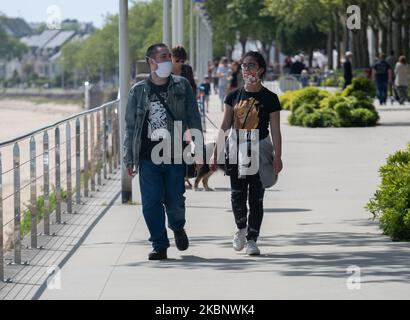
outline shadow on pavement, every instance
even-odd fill
[[[347,270],[348,266],[357,266],[361,268],[362,282],[367,283],[375,282],[379,283],[390,282],[410,282],[410,248],[408,243],[392,243],[388,238],[381,235],[343,232],[303,232],[289,235],[262,236],[260,240],[260,247],[263,254],[259,257],[247,257],[244,252],[238,253],[233,252],[228,256],[223,250],[220,254],[225,256],[219,258],[211,257],[206,259],[206,252],[201,256],[181,254],[181,258],[162,261],[158,263],[145,261],[122,265],[124,267],[176,268],[187,269],[204,269],[223,270],[237,272],[255,272],[278,273],[283,276],[302,277],[315,277],[348,278]],[[203,246],[209,250],[210,245],[226,248],[231,248],[231,237],[191,237],[191,246]],[[281,249],[275,252],[271,250],[276,247]]]

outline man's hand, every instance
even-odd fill
[[[130,177],[134,178],[136,174],[136,170],[135,172],[134,167],[133,165],[128,165],[127,168],[127,172]]]

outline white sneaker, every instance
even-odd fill
[[[246,243],[246,239],[247,229],[245,228],[241,229],[237,229],[237,230],[234,236],[233,243],[233,247],[235,251],[240,251],[244,249]]]
[[[246,245],[246,253],[251,256],[258,256],[260,255],[260,251],[258,247],[256,242],[253,240],[249,240]]]

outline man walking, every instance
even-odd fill
[[[172,69],[171,53],[165,44],[155,44],[148,48],[146,55],[146,59],[151,71],[149,78],[134,85],[130,90],[125,118],[126,124],[126,130],[124,142],[124,161],[127,167],[128,173],[132,176],[139,171],[139,179],[143,212],[144,218],[150,233],[153,250],[148,256],[148,260],[160,260],[167,259],[167,250],[170,246],[165,223],[167,217],[169,227],[174,233],[177,248],[181,251],[187,250],[189,246],[189,241],[184,229],[185,223],[185,186],[184,181],[186,168],[182,158],[182,151],[184,147],[183,135],[186,129],[195,129],[202,133],[201,120],[197,104],[190,83],[185,78],[171,75]],[[196,160],[201,159],[201,149],[198,145]],[[179,136],[173,132],[180,129],[182,123],[182,129]],[[171,146],[169,148],[162,148],[163,144]]]
[[[351,60],[353,55],[352,52],[348,51],[345,55],[345,61],[343,64],[344,73],[344,77],[345,81],[343,89],[344,89],[352,83],[353,76],[352,65]]]
[[[379,60],[373,67],[373,78],[376,82],[377,94],[380,104],[381,105],[385,105],[387,101],[387,96],[388,84],[392,82],[392,70],[386,60],[386,55],[382,53]]]

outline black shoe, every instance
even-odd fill
[[[167,258],[167,249],[154,249],[148,256],[148,260],[166,260]]]
[[[184,229],[179,230],[174,232],[176,247],[179,249],[177,250],[183,251],[187,250],[189,246],[189,241],[186,233]]]

